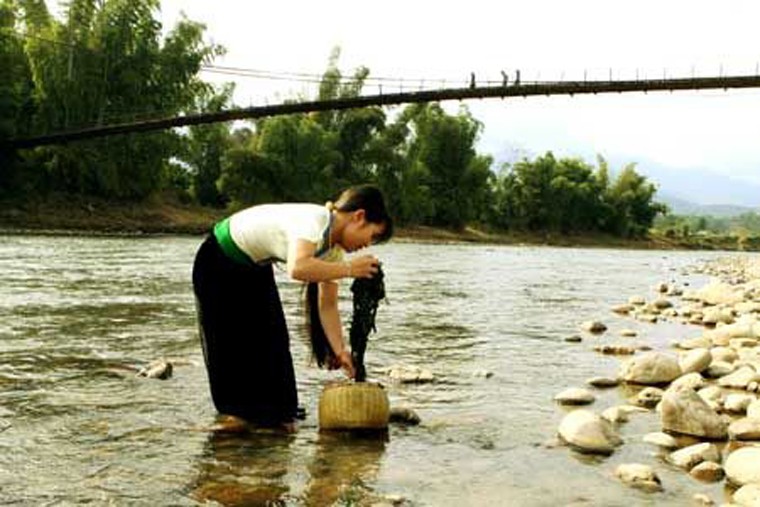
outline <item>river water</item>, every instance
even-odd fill
[[[438,381],[420,385],[386,383],[392,404],[414,407],[424,422],[416,427],[392,426],[385,439],[319,434],[315,418],[321,386],[341,375],[311,368],[303,332],[299,286],[277,271],[291,334],[300,400],[309,415],[293,436],[264,432],[236,436],[212,430],[217,419],[210,400],[197,333],[190,275],[194,254],[201,237],[100,238],[7,235],[0,241],[0,503],[24,505],[114,504],[119,505],[361,505],[402,500],[405,505],[690,505],[693,493],[706,493],[719,503],[723,498],[722,485],[705,485],[666,465],[655,449],[641,442],[641,434],[658,429],[656,414],[636,415],[620,429],[626,444],[608,458],[591,458],[554,444],[556,430],[565,410],[551,401],[565,387],[582,387],[589,376],[615,374],[620,360],[591,350],[599,343],[645,344],[664,349],[671,340],[699,336],[700,329],[675,323],[649,324],[614,315],[609,308],[635,294],[654,297],[654,284],[663,281],[699,286],[707,280],[688,268],[721,253],[706,253],[477,245],[436,245],[397,242],[372,248],[384,263],[388,301],[378,310],[378,333],[371,336],[367,354],[369,377],[384,382],[382,368],[400,363],[432,370]],[[663,480],[665,492],[651,495],[624,487],[611,474],[623,461],[653,464]],[[178,361],[171,380],[137,378],[131,370],[163,356]],[[588,319],[601,319],[611,328],[605,335],[574,344],[563,341]],[[597,392],[596,411],[621,403],[632,393],[623,387]],[[350,312],[348,284],[343,283],[341,303],[346,323]],[[638,338],[619,338],[622,327],[638,330]]]

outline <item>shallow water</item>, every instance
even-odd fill
[[[597,343],[636,343],[664,349],[671,340],[699,335],[700,329],[675,323],[647,324],[611,314],[609,308],[635,294],[654,297],[653,286],[662,280],[699,286],[707,280],[684,269],[722,253],[709,253],[398,243],[373,248],[384,263],[389,301],[378,310],[378,333],[371,336],[366,357],[369,377],[382,381],[381,368],[402,362],[431,370],[439,381],[430,385],[388,385],[392,404],[412,406],[424,420],[419,427],[392,427],[386,438],[372,439],[320,434],[316,426],[317,399],[323,384],[341,375],[308,367],[308,352],[303,339],[299,286],[277,272],[291,332],[301,403],[309,414],[294,436],[263,432],[241,436],[211,431],[217,417],[210,401],[197,335],[190,277],[192,259],[201,238],[157,237],[140,239],[4,236],[0,250],[0,502],[23,505],[112,504],[195,505],[200,504],[365,505],[395,494],[411,505],[690,505],[693,493],[703,492],[722,502],[722,485],[704,485],[663,463],[654,448],[640,442],[641,435],[658,427],[655,414],[636,415],[620,428],[626,444],[608,459],[582,456],[552,442],[563,411],[551,398],[566,387],[583,386],[587,377],[614,374],[620,359],[593,352]],[[634,461],[656,465],[666,491],[652,496],[622,486],[611,476],[616,464]],[[169,381],[136,378],[132,370],[160,357],[182,359]],[[572,345],[562,339],[578,332],[579,322],[600,318],[611,328],[605,335]],[[596,412],[623,401],[632,391],[622,388],[597,392]],[[347,323],[350,307],[348,284],[344,284],[341,303]],[[625,327],[640,331],[638,338],[619,338],[618,331]]]

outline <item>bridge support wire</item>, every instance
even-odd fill
[[[379,94],[340,99],[247,107],[223,111],[100,126],[33,137],[7,140],[0,148],[23,149],[116,135],[161,130],[170,128],[311,112],[360,108],[371,106],[389,106],[407,103],[421,103],[482,98],[497,98],[562,95],[635,92],[744,88],[760,87],[760,75],[742,76],[700,77],[642,80],[598,81],[585,81],[517,83],[507,85],[457,88],[389,93],[380,90]]]

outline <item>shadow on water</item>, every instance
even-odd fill
[[[211,431],[205,443],[202,456],[196,461],[197,477],[189,487],[188,496],[197,502],[214,502],[227,506],[262,505],[306,505],[363,504],[375,496],[368,484],[373,482],[377,476],[388,439],[387,433],[362,434],[335,432],[317,434],[313,454],[304,456],[304,448],[298,442],[299,436],[279,431],[260,429],[254,429],[247,431]],[[307,478],[303,489],[294,491],[294,476],[304,472],[304,459]]]

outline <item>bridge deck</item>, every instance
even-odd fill
[[[638,80],[543,82],[512,84],[505,86],[493,86],[414,91],[361,96],[352,98],[320,101],[300,102],[232,109],[223,111],[99,126],[8,141],[6,147],[19,149],[122,134],[152,131],[169,128],[300,113],[357,108],[452,100],[562,95],[692,90],[715,89],[732,89],[760,87],[760,75],[745,76],[705,77]]]

